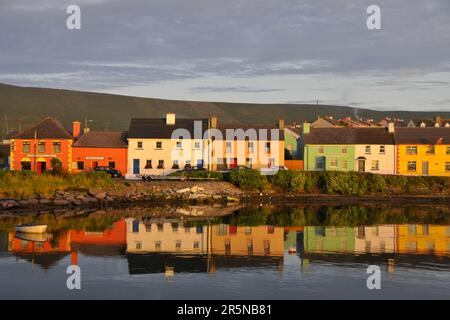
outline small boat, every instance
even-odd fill
[[[288,249],[288,253],[291,254],[295,254],[297,251],[295,247],[291,247]]]
[[[49,238],[48,234],[46,233],[28,233],[16,232],[15,234],[15,238],[22,240],[24,240],[34,242],[46,242]]]
[[[22,224],[20,225],[16,225],[15,228],[16,232],[24,233],[28,233],[41,234],[46,232],[47,226],[48,225],[38,224]]]

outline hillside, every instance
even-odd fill
[[[8,116],[10,130],[16,130],[20,119],[23,129],[29,126],[45,116],[51,115],[61,120],[65,125],[69,125],[74,119],[82,120],[86,118],[94,121],[90,124],[93,129],[103,130],[108,122],[109,130],[126,130],[129,124],[129,120],[134,117],[162,117],[167,112],[175,112],[178,117],[207,117],[215,114],[222,120],[227,122],[262,123],[274,123],[280,118],[284,118],[287,123],[315,119],[319,115],[332,115],[336,117],[353,116],[357,115],[377,119],[387,116],[404,118],[408,120],[412,118],[432,118],[436,114],[432,112],[407,112],[403,111],[381,112],[370,110],[339,106],[294,104],[258,104],[236,103],[182,101],[132,97],[98,93],[93,93],[54,89],[22,87],[0,84],[0,113]],[[443,117],[450,118],[450,112],[438,112]]]

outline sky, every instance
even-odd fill
[[[381,110],[450,111],[450,0],[177,0],[0,0],[0,82],[24,86],[58,88],[180,100],[270,103],[312,103],[344,105]],[[81,8],[81,30],[70,30],[66,27],[67,7],[74,4]],[[381,10],[381,30],[368,30],[366,21],[369,16],[366,11],[369,5],[378,5]]]

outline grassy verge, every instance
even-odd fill
[[[29,198],[37,196],[53,196],[56,191],[75,190],[94,188],[100,189],[113,186],[114,182],[106,173],[100,172],[96,172],[82,173],[74,175],[66,174],[55,174],[47,173],[38,175],[33,172],[9,171],[4,172],[0,172],[0,197],[23,198]]]

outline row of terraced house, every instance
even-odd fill
[[[13,137],[10,142],[10,170],[31,170],[39,173],[51,169],[55,162],[59,162],[63,170],[72,173],[94,170],[98,165],[118,169],[128,178],[138,177],[142,175],[166,175],[186,167],[199,167],[210,170],[225,170],[241,166],[257,169],[284,167],[313,171],[321,170],[354,171],[384,174],[417,175],[450,176],[450,130],[449,126],[413,127],[398,127],[391,121],[384,127],[378,126],[356,127],[316,127],[304,122],[301,131],[285,125],[283,119],[272,125],[248,125],[224,123],[214,116],[203,119],[178,119],[174,113],[167,113],[164,118],[144,119],[132,119],[128,132],[82,130],[80,122],[75,120],[71,130],[66,129],[57,119],[48,117],[29,129]]]

